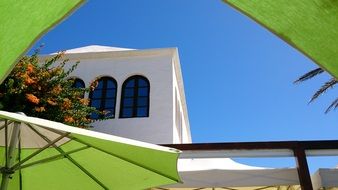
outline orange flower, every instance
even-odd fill
[[[110,113],[110,111],[108,110],[104,110],[100,112],[104,115],[106,115]]]
[[[52,94],[58,95],[62,90],[61,86],[59,85],[55,86],[52,90]]]
[[[90,123],[94,121],[95,120],[93,120],[89,118],[84,118],[82,119],[86,122],[89,122]]]
[[[29,63],[27,66],[27,72],[28,74],[33,72],[34,70],[34,66],[33,65]]]
[[[43,112],[46,111],[44,107],[37,107],[36,106],[35,111],[39,112]]]
[[[47,100],[48,104],[49,104],[53,106],[57,105],[57,103],[49,99]]]
[[[80,98],[80,103],[84,105],[89,105],[89,99],[87,98],[82,98],[81,100]]]
[[[64,109],[70,109],[72,105],[71,101],[67,98],[64,98],[63,100],[63,104],[62,105]]]
[[[91,91],[94,91],[95,89],[98,85],[98,81],[96,78],[93,82],[92,80],[90,87],[89,87]]]
[[[75,121],[73,117],[69,116],[65,116],[64,119],[65,122],[70,123],[71,123]]]
[[[35,81],[31,78],[29,76],[25,78],[25,84],[28,85],[35,83]]]
[[[26,94],[26,99],[30,102],[35,104],[39,104],[39,100],[40,101],[35,95],[31,94]]]

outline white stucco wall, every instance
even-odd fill
[[[184,89],[182,75],[179,62],[178,53],[176,53],[176,54],[173,58],[173,65],[172,63],[173,71],[172,75],[173,79],[173,87],[172,91],[173,95],[173,102],[174,108],[173,112],[174,116],[173,121],[174,119],[174,128],[173,126],[174,139],[173,143],[191,143],[192,141],[189,122],[188,113],[186,104],[185,99]]]
[[[114,78],[117,82],[117,95],[115,113],[115,118],[103,121],[95,122],[93,130],[124,137],[143,141],[157,144],[186,143],[191,142],[190,129],[186,129],[188,117],[183,112],[186,108],[181,96],[177,99],[180,103],[182,114],[183,137],[181,140],[175,125],[175,103],[174,90],[178,90],[178,94],[182,94],[179,82],[177,75],[181,75],[180,68],[176,66],[179,64],[177,48],[170,48],[146,50],[131,50],[103,52],[98,51],[96,46],[95,52],[83,52],[82,50],[87,51],[88,47],[80,48],[79,53],[73,52],[67,55],[71,62],[81,60],[76,70],[72,73],[72,77],[77,77],[83,80],[87,87],[95,78],[105,76]],[[134,75],[141,75],[147,78],[150,83],[150,102],[149,117],[139,118],[119,118],[120,107],[121,89],[123,82],[129,77]],[[87,93],[84,97],[88,97]]]

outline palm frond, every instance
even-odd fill
[[[318,69],[315,69],[303,75],[295,81],[293,82],[295,83],[299,83],[307,80],[312,78],[317,75],[322,73],[325,71],[321,68],[316,68]]]
[[[326,114],[332,110],[332,109],[335,110],[338,106],[338,98],[334,100],[326,110],[325,113]]]
[[[335,84],[337,84],[338,81],[334,78],[331,78],[328,82],[324,83],[324,85],[318,90],[316,92],[312,97],[310,101],[308,102],[310,103],[317,99],[320,95],[326,92],[329,88],[333,88]]]

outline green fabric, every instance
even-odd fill
[[[0,0],[0,21],[1,25],[0,30],[0,84],[11,70],[20,57],[20,56],[24,54],[33,43],[36,40],[53,26],[59,22],[68,14],[74,10],[79,5],[84,1],[82,0]]]
[[[63,151],[66,152],[89,146],[89,148],[70,154],[70,156],[73,160],[101,182],[107,189],[128,190],[138,190],[170,184],[179,182],[179,176],[177,170],[177,160],[179,155],[177,151],[162,151],[121,143],[109,141],[81,135],[71,135],[81,142],[72,140],[60,146]],[[22,182],[22,189],[47,190],[100,190],[104,189],[94,180],[68,159],[64,157],[60,157],[57,159],[51,160],[28,167],[21,170]],[[60,154],[55,148],[47,148],[24,164],[28,164]],[[9,183],[9,190],[19,190],[20,186],[19,175],[17,171]],[[38,149],[21,149],[21,160],[27,157]],[[4,151],[4,147],[0,147],[0,153]],[[21,127],[28,127],[24,125]]]
[[[303,53],[328,72],[335,77],[338,78],[338,1],[334,0],[224,0],[224,1],[248,16],[274,33],[288,43]]]
[[[61,159],[55,161],[44,164],[41,164],[34,167],[30,167],[22,170],[22,189],[26,189],[28,190],[32,189],[37,190],[46,190],[44,189],[53,190],[73,190],[71,189],[78,190],[101,190],[102,188],[92,180],[84,173],[68,160],[66,159]]]
[[[162,151],[155,151],[152,149],[142,148],[134,146],[103,140],[85,136],[77,135],[72,135],[83,141],[90,143],[94,147],[98,147],[99,149],[111,154],[112,155],[117,155],[121,158],[141,166],[145,168],[148,168],[163,175],[176,181],[179,177],[176,166],[178,155],[177,153],[170,153]],[[160,160],[161,157],[164,160]]]
[[[0,149],[0,167],[3,167],[4,165],[5,160],[4,162],[5,155],[5,150],[4,149]]]
[[[8,186],[8,189],[11,190],[20,190],[20,180],[19,175],[20,175],[19,173],[15,173],[12,177],[12,178]]]

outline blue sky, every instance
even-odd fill
[[[337,112],[323,114],[328,104],[336,98],[334,88],[312,105],[307,104],[312,94],[330,76],[324,75],[300,85],[294,85],[293,81],[302,74],[317,66],[300,53],[265,29],[221,1],[191,0],[173,0],[169,1],[147,0],[142,1],[130,0],[116,0],[112,1],[98,0],[88,2],[70,17],[42,38],[37,44],[45,43],[43,53],[47,53],[89,45],[102,45],[140,49],[168,47],[178,47],[180,55],[191,128],[194,142],[270,141],[281,140],[312,140],[337,139],[338,125]],[[329,166],[334,166],[337,162],[331,159]]]

